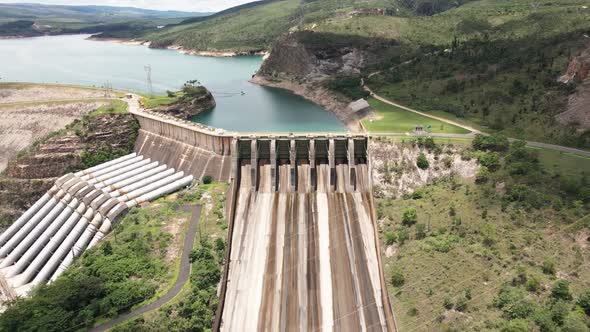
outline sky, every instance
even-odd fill
[[[135,7],[160,10],[172,10],[198,12],[215,12],[246,3],[256,1],[254,0],[0,0],[0,3],[36,3],[62,5],[93,5],[116,6],[122,6]]]

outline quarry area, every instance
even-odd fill
[[[52,132],[60,130],[75,120],[108,103],[100,99],[105,97],[104,91],[93,89],[57,86],[17,84],[0,84],[0,172],[4,170],[7,166],[9,159],[15,156],[17,152],[27,147],[37,140]]]

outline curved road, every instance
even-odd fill
[[[399,104],[378,95],[366,85],[363,85],[364,89],[370,93],[372,97],[390,105],[430,118],[471,131],[471,134],[439,134],[431,133],[430,136],[463,138],[473,138],[475,134],[479,134],[488,135],[488,134],[471,127],[447,119],[422,112],[416,110]],[[549,149],[574,154],[576,155],[590,158],[590,151],[587,151],[563,146],[532,141],[526,141],[527,145],[531,147]],[[386,136],[396,136],[405,135],[405,133],[375,133],[375,135]],[[509,140],[513,141],[516,139],[511,139]]]
[[[93,328],[89,330],[93,332],[105,331],[123,322],[136,317],[147,312],[161,307],[173,299],[177,295],[178,295],[190,277],[190,253],[194,245],[196,233],[198,229],[198,224],[201,212],[201,205],[195,205],[193,206],[186,206],[179,209],[187,211],[192,211],[192,215],[189,227],[185,238],[181,256],[179,275],[173,286],[165,295],[153,302],[130,312],[122,315],[113,320]]]

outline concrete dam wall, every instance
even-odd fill
[[[161,162],[193,176],[198,179],[202,179],[206,174],[218,181],[229,182],[231,175],[231,145],[234,137],[210,130],[194,123],[149,112],[133,113],[139,122],[141,127],[135,147],[137,153]]]
[[[368,168],[367,141],[366,137],[306,138],[287,137],[275,139],[257,139],[241,138],[235,144],[236,199],[230,229],[231,245],[216,328],[225,331],[395,331],[395,326],[381,267]]]

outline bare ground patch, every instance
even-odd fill
[[[47,101],[53,100],[102,97],[99,90],[65,87],[51,87],[28,85],[14,87],[10,84],[0,85],[0,172],[6,168],[8,161],[16,155],[18,151],[24,149],[38,139],[63,128],[74,120],[105,104],[104,102],[94,100],[84,101],[69,101],[65,102]],[[34,103],[42,99],[47,102]]]

